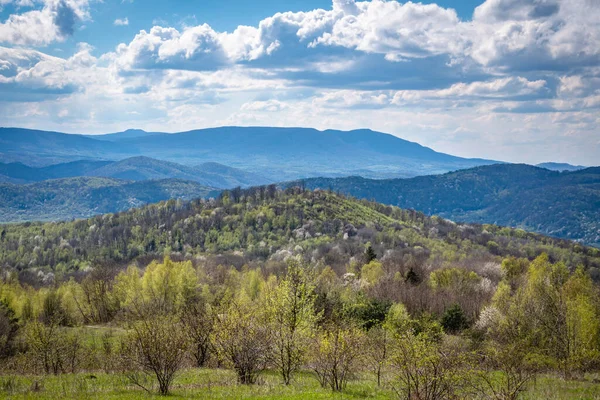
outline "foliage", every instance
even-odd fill
[[[292,260],[288,264],[286,275],[268,297],[267,304],[267,310],[274,350],[273,364],[279,369],[283,380],[287,386],[291,383],[292,375],[304,365],[311,339],[314,334],[320,315],[316,314],[314,288],[308,267]]]
[[[340,323],[332,323],[320,331],[317,335],[311,365],[319,381],[323,387],[328,387],[335,391],[342,391],[346,386],[348,381],[356,371],[364,338],[363,333],[357,328],[353,326]]]

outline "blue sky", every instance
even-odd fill
[[[0,0],[0,126],[18,126],[78,133],[98,133],[134,128],[173,131],[223,125],[269,125],[343,129],[369,128],[386,132],[456,155],[526,162],[559,161],[592,165],[600,158],[600,3],[595,0],[508,0],[466,1],[441,0],[418,3],[376,0],[361,2],[346,0],[241,1],[73,0]]]

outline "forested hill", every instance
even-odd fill
[[[565,239],[578,240],[591,245],[600,246],[600,167],[589,168],[571,172],[561,172],[520,164],[497,164],[452,172],[442,175],[417,177],[409,179],[374,180],[355,177],[330,179],[320,178],[303,180],[303,185],[311,189],[319,188],[332,190],[356,197],[370,199],[387,204],[419,210],[429,215],[437,215],[456,221],[465,221],[479,223],[490,223],[521,228]]]
[[[219,190],[190,181],[185,181],[176,179],[154,180],[135,182],[109,178],[84,177],[49,180],[23,185],[19,185],[0,182],[0,222],[12,222],[36,220],[48,221],[63,220],[69,220],[75,218],[85,218],[99,214],[122,211],[135,207],[170,199],[188,199],[215,196],[219,194]]]
[[[565,241],[523,231],[488,225],[455,224],[437,217],[428,217],[421,213],[366,201],[347,198],[327,191],[303,191],[297,187],[281,191],[272,186],[225,192],[220,199],[184,201],[171,200],[116,214],[108,214],[71,222],[18,224],[0,226],[0,266],[25,274],[22,278],[33,284],[44,276],[40,271],[65,277],[92,266],[109,262],[123,266],[137,259],[160,258],[166,253],[180,258],[217,257],[215,264],[240,266],[259,262],[265,267],[299,253],[313,263],[330,266],[341,276],[350,264],[361,264],[365,246],[371,243],[378,257],[424,273],[429,267],[458,265],[467,268],[500,262],[503,257],[512,255],[531,259],[546,251],[552,260],[563,260],[571,269],[583,264],[596,278],[600,264],[600,250]]]

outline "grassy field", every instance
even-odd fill
[[[379,399],[395,398],[394,393],[390,388],[379,388],[370,377],[350,382],[344,393],[334,393],[329,390],[321,388],[310,373],[301,373],[294,383],[286,388],[275,374],[269,373],[263,374],[260,384],[249,386],[238,385],[233,371],[209,369],[190,369],[180,373],[173,387],[171,398],[213,399]],[[130,384],[126,377],[116,374],[77,374],[57,376],[31,377],[20,376],[14,377],[0,377],[0,399],[138,399],[163,398],[154,394],[149,394],[143,390]],[[531,386],[530,391],[524,395],[522,399],[546,399],[550,400],[577,399],[600,399],[600,384],[593,381],[593,377],[580,381],[565,381],[552,376],[542,376]]]

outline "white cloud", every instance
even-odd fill
[[[62,41],[73,34],[76,24],[89,18],[89,0],[43,0],[42,9],[36,9],[17,14],[10,15],[6,21],[0,24],[0,43],[6,43],[16,45],[26,45],[43,46],[58,41]],[[16,2],[21,5],[35,5],[31,2]]]
[[[116,26],[127,26],[129,25],[129,21],[127,17],[126,18],[120,19],[116,19],[113,24]]]

